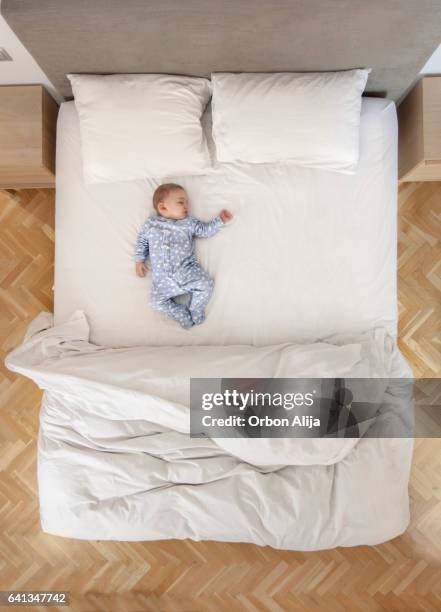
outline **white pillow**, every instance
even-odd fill
[[[85,183],[94,183],[121,181],[171,176],[202,174],[210,167],[210,159],[200,120],[211,94],[211,87],[209,79],[167,75],[148,74],[138,75],[80,75],[70,74],[69,78],[71,82],[79,118]]]
[[[213,93],[213,134],[217,151],[217,157],[220,162],[235,162],[264,163],[285,162],[351,173],[356,167],[359,156],[359,132],[361,105],[361,98],[370,70],[365,68],[338,72],[313,73],[217,73],[212,75]]]

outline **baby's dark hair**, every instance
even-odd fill
[[[170,193],[175,190],[182,189],[184,188],[180,185],[175,183],[164,183],[157,187],[153,195],[153,205],[154,209],[158,212],[158,206],[160,202],[164,200]]]

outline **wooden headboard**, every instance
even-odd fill
[[[2,0],[1,10],[6,20],[62,95],[69,98],[72,94],[66,74],[70,72],[91,73],[156,72],[207,76],[214,71],[291,71],[332,70],[359,67],[372,67],[367,90],[396,99],[400,98],[417,77],[420,69],[441,40],[441,0]]]

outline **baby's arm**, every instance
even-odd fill
[[[193,218],[193,234],[198,237],[207,238],[211,237],[218,233],[224,224],[232,218],[232,214],[226,210],[222,210],[220,214],[211,221],[209,222],[203,222]]]
[[[145,230],[145,226],[143,226],[137,237],[136,245],[135,249],[134,260],[136,263],[136,274],[141,277],[145,276],[147,272],[147,268],[145,264],[145,260],[147,259],[149,252],[149,244],[147,235]]]

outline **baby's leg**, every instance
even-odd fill
[[[183,304],[178,304],[173,298],[158,294],[152,293],[151,298],[151,307],[163,313],[177,321],[182,327],[187,329],[193,326],[193,321],[187,306]]]
[[[194,280],[186,286],[186,290],[191,294],[191,298],[189,306],[189,312],[195,325],[201,324],[205,319],[205,310],[213,291],[214,285],[214,281],[209,277],[207,273],[203,272],[199,278]]]

